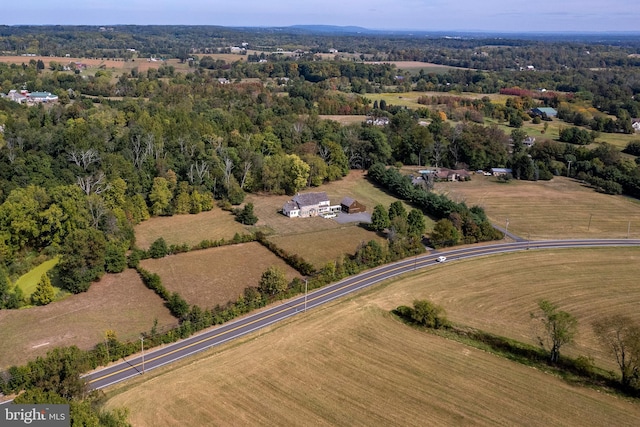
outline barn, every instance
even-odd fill
[[[354,213],[366,212],[366,206],[360,203],[354,199],[349,197],[344,197],[341,202],[341,207],[342,211],[349,214]]]

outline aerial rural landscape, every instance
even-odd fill
[[[0,25],[0,409],[30,404],[68,404],[70,426],[337,425],[498,425],[635,426],[640,418],[640,33],[632,32],[543,32],[371,30],[362,26],[314,25],[38,25]]]

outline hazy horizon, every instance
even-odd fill
[[[640,8],[635,8],[626,0],[612,0],[605,2],[591,0],[539,1],[535,3],[521,0],[486,0],[482,2],[467,0],[406,0],[397,4],[379,0],[353,0],[349,2],[330,0],[303,3],[289,0],[267,2],[255,0],[248,0],[238,3],[202,0],[114,0],[108,2],[93,0],[68,0],[63,4],[51,4],[51,0],[27,0],[6,5],[0,23],[6,25],[215,25],[229,27],[282,27],[296,25],[317,25],[356,26],[374,30],[406,31],[499,32],[531,33],[544,32],[565,33],[640,32]]]

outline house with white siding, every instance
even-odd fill
[[[303,218],[319,216],[331,213],[331,212],[340,211],[340,205],[335,206],[331,206],[329,197],[327,196],[326,192],[313,192],[311,193],[298,193],[289,201],[285,203],[282,209],[283,214],[289,217],[301,217]]]

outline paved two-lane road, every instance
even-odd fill
[[[457,249],[422,255],[379,267],[342,280],[311,292],[306,296],[301,296],[273,306],[267,309],[211,329],[188,338],[144,353],[144,371],[151,370],[247,334],[315,307],[393,277],[418,269],[436,264],[436,258],[441,255],[447,256],[447,263],[457,260],[494,254],[535,249],[622,246],[640,246],[640,240],[632,239],[591,239],[585,240],[523,241]],[[100,389],[141,374],[143,370],[143,358],[139,355],[119,363],[93,372],[85,376],[91,389]]]

